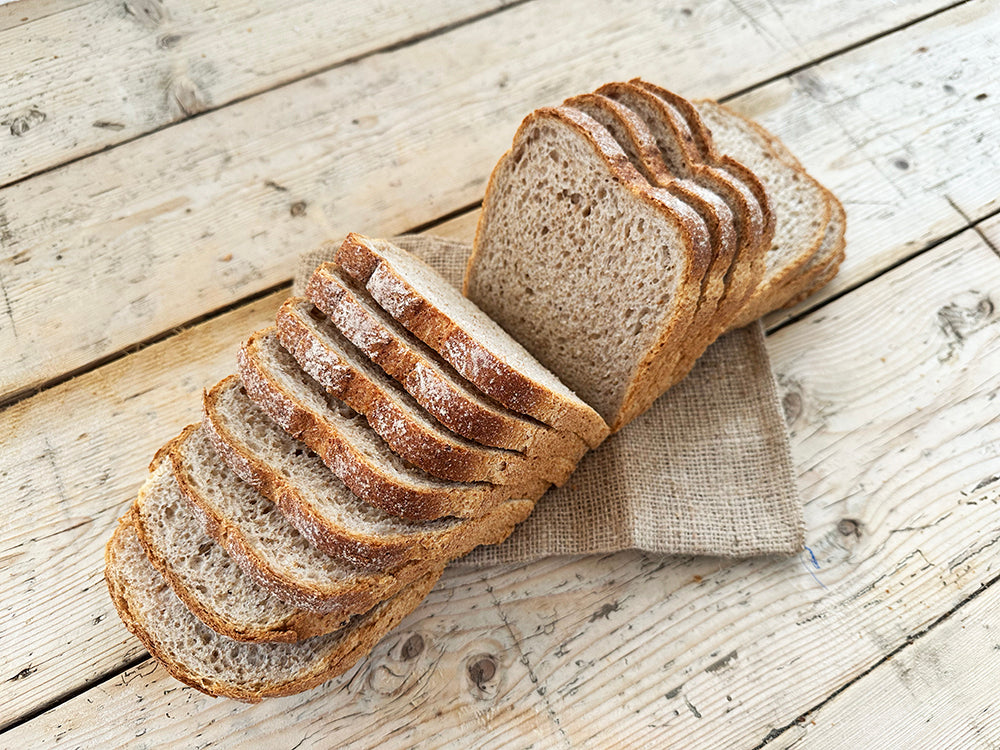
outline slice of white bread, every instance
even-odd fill
[[[424,409],[451,430],[475,442],[534,455],[562,456],[574,465],[588,449],[588,444],[572,433],[554,429],[538,421],[510,410],[494,401],[471,385],[434,351],[403,327],[372,299],[366,289],[332,263],[314,273],[306,290],[309,298],[347,339],[405,388]]]
[[[683,346],[682,335],[697,309],[702,278],[711,260],[708,230],[698,214],[664,190],[649,185],[604,127],[588,116],[569,108],[542,108],[527,116],[515,136],[513,146],[501,159],[491,175],[463,288],[471,299],[602,415],[615,431],[642,412],[666,389],[675,347]]]
[[[700,117],[711,131],[713,143],[719,151],[731,156],[753,170],[764,184],[770,194],[776,219],[774,239],[766,257],[766,273],[757,290],[731,324],[733,328],[745,325],[790,301],[788,290],[823,244],[833,210],[827,191],[813,178],[780,157],[767,133],[718,103],[705,100],[694,103]]]
[[[273,329],[266,329],[251,336],[240,349],[238,359],[240,377],[249,397],[289,434],[303,442],[318,454],[351,491],[370,504],[394,515],[411,520],[430,520],[447,516],[470,518],[484,515],[509,498],[537,500],[550,484],[536,474],[523,475],[513,484],[498,485],[482,482],[451,482],[439,479],[404,462],[369,425],[363,416],[328,394],[299,368],[294,358],[281,347]]]
[[[361,567],[391,571],[418,560],[448,560],[464,555],[480,544],[496,544],[506,538],[516,524],[528,517],[534,505],[526,500],[511,500],[479,519],[446,518],[428,522],[411,522],[389,515],[359,499],[339,481],[317,455],[283,431],[243,393],[238,379],[225,380],[205,395],[205,427],[216,451],[242,480],[249,484],[274,503],[289,522],[317,549]]]
[[[463,482],[485,481],[497,484],[515,483],[527,475],[537,475],[561,485],[576,466],[562,458],[536,456],[529,458],[518,452],[488,447],[456,435],[431,417],[414,399],[352,344],[307,299],[291,298],[280,307],[276,317],[276,331],[282,347],[293,355],[299,366],[330,394],[365,416],[369,424],[401,458],[439,478]]]
[[[557,429],[573,432],[594,448],[608,435],[608,428],[601,416],[486,314],[444,281],[439,274],[421,260],[387,242],[352,233],[347,236],[336,255],[336,263],[366,288],[380,306],[439,354],[473,385],[508,408],[530,416]]]
[[[210,695],[228,697],[247,702],[259,702],[263,697],[288,695],[306,690],[347,671],[374,648],[377,643],[425,598],[441,573],[440,569],[429,572],[386,601],[355,617],[339,630],[296,643],[247,643],[234,640],[213,631],[194,616],[149,561],[135,531],[131,516],[127,515],[120,523],[108,544],[105,555],[105,576],[111,598],[124,624],[175,679]]]
[[[606,127],[628,156],[630,160],[652,185],[664,188],[693,207],[706,222],[712,242],[712,261],[702,281],[700,298],[696,312],[684,337],[685,345],[676,348],[674,356],[678,363],[669,377],[669,381],[677,381],[681,362],[694,359],[712,342],[711,331],[716,325],[716,316],[725,317],[731,302],[726,284],[726,280],[737,249],[738,237],[732,212],[728,204],[712,188],[715,182],[704,167],[701,174],[694,168],[686,169],[683,174],[674,174],[668,166],[652,132],[641,117],[623,104],[599,94],[585,94],[566,100],[563,104],[584,112]]]
[[[170,464],[161,453],[157,455],[133,508],[135,527],[148,558],[189,610],[215,631],[235,640],[253,642],[294,642],[335,630],[345,622],[346,614],[324,614],[294,608],[254,581],[205,531],[196,513],[182,493],[172,473]]]
[[[172,472],[183,494],[195,509],[207,534],[224,548],[255,581],[294,607],[345,616],[365,611],[432,569],[441,566],[443,561],[418,560],[390,571],[365,569],[317,550],[283,515],[274,503],[238,477],[216,453],[205,430],[192,424],[163,449],[170,460]]]

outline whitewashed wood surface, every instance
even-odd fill
[[[0,747],[222,746],[760,747],[962,747],[998,747],[996,584],[1000,562],[1000,311],[1000,183],[996,142],[999,10],[996,3],[774,2],[636,4],[612,16],[597,2],[568,13],[555,2],[389,5],[371,29],[358,2],[336,18],[317,3],[229,5],[203,11],[183,2],[71,3],[27,0],[0,9],[0,304],[0,389],[10,401],[0,412]],[[430,231],[468,238],[486,175],[526,112],[609,80],[638,74],[693,95],[739,94],[731,104],[765,122],[843,201],[848,212],[848,262],[832,286],[794,311],[773,316],[768,344],[784,398],[806,511],[808,552],[799,558],[729,562],[703,558],[652,559],[636,553],[579,559],[565,558],[483,572],[449,572],[424,604],[350,673],[310,693],[251,706],[207,698],[166,676],[119,623],[101,581],[103,545],[161,443],[196,418],[200,389],[232,370],[236,341],[273,316],[298,251],[349,228],[385,235],[460,213]],[[199,105],[179,111],[169,97],[182,71],[196,82]]]

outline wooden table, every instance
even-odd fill
[[[1000,256],[998,133],[1000,7],[985,0],[717,0],[625,3],[479,0],[373,4],[220,0],[214,6],[182,0],[24,0],[0,8],[0,441],[0,746],[382,746],[601,747],[1000,747]],[[157,447],[197,415],[201,388],[232,371],[239,338],[270,320],[288,285],[297,253],[352,229],[383,236],[414,228],[469,238],[489,171],[529,110],[634,74],[693,95],[721,97],[778,133],[816,176],[843,200],[849,219],[847,260],[836,282],[800,307],[770,318],[768,345],[783,394],[806,515],[808,552],[786,560],[657,559],[630,553],[446,575],[425,603],[350,673],[310,693],[249,707],[184,688],[153,663],[115,616],[101,577],[103,547]]]

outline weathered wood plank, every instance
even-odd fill
[[[730,564],[710,559],[657,560],[630,553],[603,558],[559,559],[483,573],[451,571],[430,598],[356,670],[319,691],[250,708],[204,698],[148,665],[103,684],[3,736],[4,740],[96,744],[130,742],[137,733],[151,745],[180,735],[225,743],[238,723],[241,742],[267,742],[268,746],[362,744],[400,746],[473,739],[487,747],[523,738],[547,746],[665,743],[671,739],[692,746],[751,747],[872,665],[995,575],[1000,510],[992,477],[1000,460],[1000,425],[992,417],[993,397],[1000,385],[1000,314],[984,301],[1000,298],[1000,261],[971,230],[876,280],[768,339],[791,422],[793,449],[805,498],[808,546],[815,559],[756,560]],[[112,663],[132,642],[112,615],[88,633]],[[32,647],[74,662],[76,649],[101,651],[78,641],[68,653],[49,635]],[[402,644],[416,632],[425,649],[414,661],[402,659]],[[490,667],[469,670],[485,654],[498,665],[492,679],[482,676]],[[38,607],[72,607],[72,599],[57,598]]]
[[[327,4],[313,0],[289,4],[268,0],[248,4],[227,0],[208,5],[177,0],[133,0],[115,5],[94,0],[71,3],[27,2],[0,8],[0,60],[6,86],[0,106],[0,185],[136,137],[205,110],[217,108],[338,63],[507,5],[511,0],[453,0],[423,3],[386,3],[375,9],[363,2],[339,3],[333,13]],[[786,68],[864,38],[854,21],[863,12],[880,16],[869,21],[880,29],[906,22],[945,5],[941,0],[921,0],[897,9],[887,2],[876,6],[856,1],[829,7],[830,22],[820,34],[800,22],[816,5],[796,2],[780,9],[757,1],[740,8],[702,8],[683,14],[681,2],[668,11],[673,19],[665,30],[678,36],[699,32],[706,26],[756,28],[756,34],[777,58],[772,64]],[[660,10],[647,19],[653,26],[663,22]],[[722,79],[722,92],[732,90],[732,81]]]
[[[769,327],[807,311],[823,301],[858,284],[933,242],[1000,209],[1000,175],[994,167],[999,157],[994,124],[1000,114],[1000,82],[995,74],[1000,58],[995,39],[1000,30],[1000,13],[995,2],[978,2],[958,8],[741,97],[732,104],[776,132],[821,182],[842,199],[847,213],[847,257],[836,279],[817,295],[792,310],[769,316]]]
[[[698,5],[698,12],[635,0],[607,14],[605,4],[595,0],[578,3],[570,19],[559,1],[537,0],[385,54],[374,55],[191,120],[0,190],[0,298],[0,348],[8,357],[0,378],[0,398],[69,372],[288,278],[291,256],[327,238],[355,229],[383,236],[420,224],[480,199],[489,172],[526,112],[588,89],[610,78],[635,75],[683,85],[688,93],[719,93],[762,80],[826,47],[822,39],[859,40],[934,4],[820,0],[777,8],[765,0],[756,0],[750,8],[723,0]],[[833,19],[829,24],[800,23],[805,16]]]
[[[0,69],[4,86],[0,107],[0,186],[178,121],[399,42],[419,36],[506,5],[510,0],[458,0],[382,4],[377,9],[365,2],[339,2],[335,10],[320,0],[289,3],[269,0],[248,3],[225,0],[209,4],[178,0],[130,0],[114,3],[94,1],[59,4],[24,2],[0,8]]]
[[[994,585],[946,621],[843,692],[822,708],[805,716],[805,721],[786,730],[768,749],[808,748],[812,750],[872,746],[872,738],[878,737],[877,747],[887,750],[946,750],[950,748],[1000,748],[1000,709],[997,689],[1000,661],[1000,586]]]
[[[116,521],[145,477],[145,467],[159,446],[199,416],[201,390],[235,370],[235,347],[249,332],[273,322],[273,314],[288,292],[283,290],[0,411],[4,450],[0,456],[0,517],[7,519],[0,532],[0,562],[5,578],[0,613],[4,633],[18,633],[18,638],[0,638],[0,726],[134,658],[140,646],[134,639],[123,640],[117,629],[108,630],[105,618],[114,616],[103,581],[103,548]],[[475,213],[443,224],[434,230],[438,235],[469,239],[474,231]]]
[[[102,553],[111,529],[139,487],[154,451],[187,423],[197,421],[202,389],[235,370],[235,350],[244,335],[269,323],[285,294],[278,293],[0,411],[5,450],[0,455],[0,506],[3,510],[0,553],[5,581],[0,609],[5,636],[0,641],[0,687],[1,725],[131,659],[143,649],[134,640],[124,640],[118,627],[107,628],[106,618],[114,617],[103,579]]]

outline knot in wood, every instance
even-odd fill
[[[302,216],[306,213],[307,205],[307,201],[298,201],[291,204],[290,208],[290,212],[291,216],[296,217]]]
[[[472,657],[468,665],[467,670],[469,676],[473,684],[481,691],[487,690],[489,682],[496,676],[497,670],[497,663],[495,658],[490,655],[483,654]]]
[[[400,655],[403,660],[408,661],[415,659],[424,651],[424,640],[420,634],[413,634],[404,642],[401,648]]]
[[[840,534],[844,536],[853,536],[860,539],[861,533],[861,526],[860,522],[854,519],[845,518],[838,521],[837,529]]]

